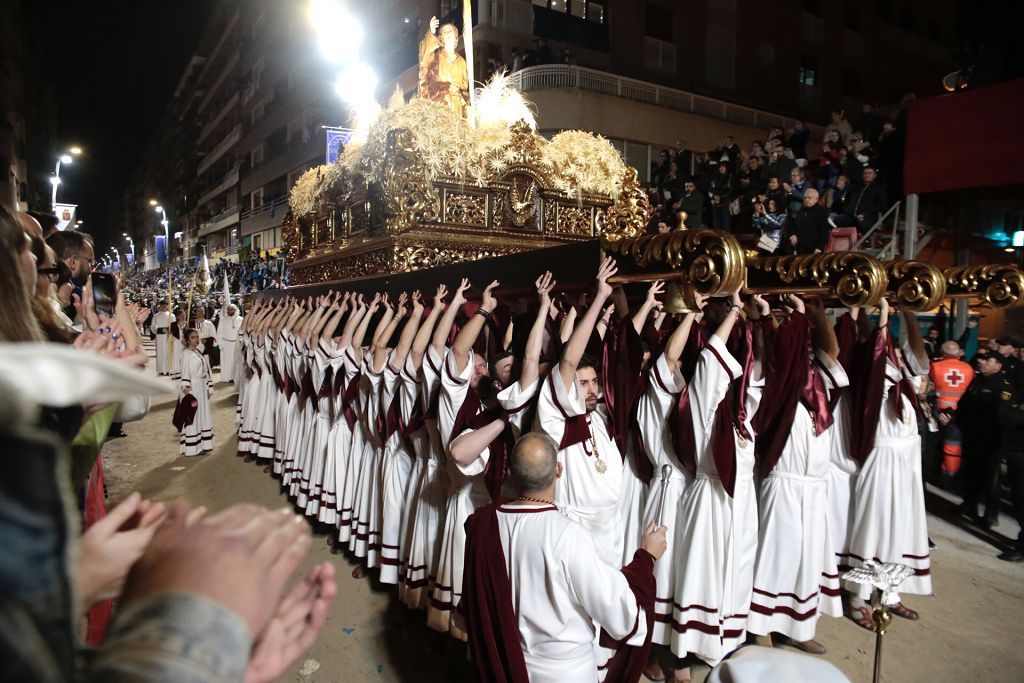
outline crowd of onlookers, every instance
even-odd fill
[[[228,278],[229,289],[232,294],[243,295],[268,289],[287,288],[291,274],[283,254],[271,255],[263,252],[258,255],[253,253],[245,260],[237,263],[223,258],[210,268],[211,277],[218,287],[222,286],[224,276]],[[163,267],[145,271],[137,271],[123,275],[125,285],[137,290],[166,290],[169,275],[175,288],[188,288],[199,265],[194,263],[187,265],[176,265],[169,269]]]
[[[796,120],[787,128],[770,128],[763,139],[754,141],[745,151],[728,135],[713,149],[704,153],[691,150],[683,139],[661,152],[650,170],[649,196],[654,211],[649,226],[650,232],[705,226],[741,234],[752,234],[765,254],[808,253],[825,250],[830,233],[835,228],[854,228],[859,234],[869,230],[895,201],[901,200],[906,116],[902,107],[883,116],[872,103],[866,103],[852,124],[844,109],[834,109],[822,141],[814,143],[804,121]]]
[[[125,295],[115,277],[94,272],[98,261],[92,239],[85,232],[56,230],[56,221],[40,221],[0,206],[0,297],[6,309],[0,319],[0,449],[6,456],[0,510],[0,541],[10,551],[0,566],[0,650],[0,680],[23,681],[112,680],[273,681],[313,643],[335,594],[334,568],[326,563],[315,566],[292,588],[285,591],[310,548],[310,528],[295,514],[240,504],[213,515],[180,501],[156,502],[134,493],[107,509],[101,453],[107,439],[120,433],[120,425],[146,416],[151,396],[176,390],[150,370],[139,325],[151,312]],[[274,266],[263,259],[231,273],[243,280]]]

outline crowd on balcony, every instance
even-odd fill
[[[825,250],[832,230],[844,227],[862,234],[871,229],[896,200],[903,198],[902,179],[906,117],[902,108],[883,116],[873,103],[865,103],[853,124],[842,109],[833,110],[821,143],[813,142],[805,122],[796,119],[789,128],[773,128],[743,151],[732,136],[725,136],[713,150],[702,152],[691,150],[682,138],[673,147],[662,150],[651,168],[649,194],[654,211],[649,228],[651,232],[703,226],[752,236],[766,253],[809,253]]]

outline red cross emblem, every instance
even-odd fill
[[[957,372],[957,370],[953,369],[946,374],[944,378],[950,387],[957,387],[964,379],[963,375]]]

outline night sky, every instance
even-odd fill
[[[97,239],[97,250],[108,251],[121,232],[111,225],[130,177],[140,162],[147,143],[193,53],[213,4],[210,0],[176,0],[169,2],[152,0],[112,1],[63,0],[49,4],[39,0],[30,0],[25,4],[38,14],[34,20],[52,40],[52,54],[45,68],[57,96],[57,124],[56,143],[63,148],[78,143],[86,153],[63,172],[58,200],[79,204],[79,218],[84,221],[83,228]],[[125,245],[118,240],[117,247],[124,250]]]

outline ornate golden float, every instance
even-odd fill
[[[567,130],[548,140],[535,133],[524,119],[473,127],[446,107],[423,99],[396,100],[366,129],[363,141],[347,148],[339,162],[307,171],[292,190],[284,234],[294,287],[375,279],[420,272],[415,278],[403,277],[401,285],[423,286],[444,267],[489,259],[487,268],[473,267],[476,275],[526,282],[519,270],[528,269],[530,282],[538,269],[597,268],[598,247],[619,262],[618,283],[668,280],[670,309],[681,310],[693,304],[693,292],[721,296],[736,289],[765,294],[791,293],[822,296],[844,306],[873,306],[885,296],[900,307],[915,311],[933,310],[948,297],[971,297],[998,308],[1024,305],[1024,271],[1011,264],[938,269],[927,263],[903,259],[883,263],[863,252],[839,252],[765,257],[744,249],[733,235],[709,229],[682,230],[666,234],[645,234],[651,207],[633,169],[626,166],[608,141],[588,133]],[[543,252],[550,247],[591,244],[590,250]],[[528,262],[510,255],[535,253]]]

